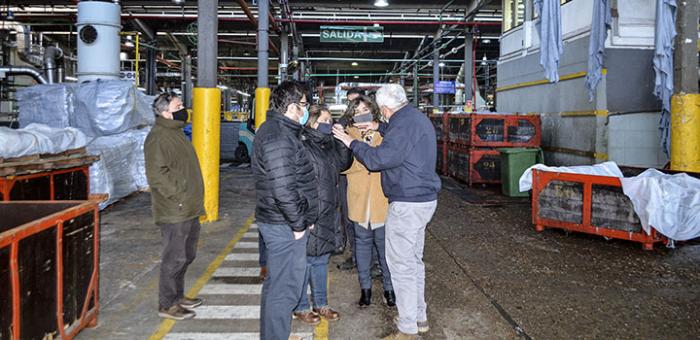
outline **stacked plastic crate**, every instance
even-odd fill
[[[541,125],[539,116],[533,115],[501,114],[446,114],[430,116],[431,120],[435,126],[438,142],[438,171],[444,175],[448,175],[472,185],[482,183],[501,183],[500,154],[495,148],[514,147],[539,147],[541,142]]]

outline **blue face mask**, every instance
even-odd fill
[[[323,123],[319,122],[316,130],[323,134],[328,135],[330,135],[332,132],[332,124],[328,123]]]
[[[307,108],[304,108],[304,112],[303,116],[300,119],[299,123],[303,126],[304,124],[305,126],[308,121],[309,117],[309,112]]]

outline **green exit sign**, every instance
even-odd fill
[[[336,43],[338,42],[361,43],[384,43],[384,38],[383,27],[367,26],[320,26],[320,42],[332,42]]]

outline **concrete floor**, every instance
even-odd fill
[[[489,190],[463,189],[448,180],[426,238],[427,298],[431,331],[422,339],[504,339],[517,338],[554,339],[574,338],[655,339],[696,339],[700,331],[700,242],[689,242],[672,249],[660,248],[650,252],[643,251],[639,244],[553,230],[536,233],[530,222],[530,210],[527,200],[507,200]],[[163,327],[156,313],[160,235],[150,216],[149,193],[138,193],[112,206],[103,212],[101,267],[101,312],[98,327],[83,331],[77,339],[146,339]],[[188,288],[209,269],[210,265],[242,230],[253,213],[255,196],[252,177],[247,169],[222,169],[221,221],[203,227],[198,257],[186,275]],[[356,271],[342,272],[335,267],[345,258],[338,256],[331,259],[329,301],[341,314],[341,320],[330,324],[328,334],[330,339],[373,339],[390,333],[395,312],[381,303],[382,289],[375,281],[373,306],[361,310],[355,304],[360,295]],[[224,320],[200,322],[190,320],[170,325],[171,334],[179,332],[257,332],[257,320],[228,322]],[[207,296],[210,305],[245,305],[252,308],[258,303],[258,296]],[[205,284],[230,283],[256,283],[253,278],[219,278],[215,276]],[[242,249],[242,243],[252,245],[256,238],[248,233],[231,252],[254,254],[255,249]],[[294,321],[294,333],[307,334],[319,331]],[[221,267],[234,265],[255,268],[255,261],[222,263]]]

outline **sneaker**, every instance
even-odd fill
[[[312,311],[308,311],[296,312],[296,310],[293,314],[293,318],[299,320],[304,323],[308,325],[314,326],[319,324],[321,322],[321,318],[313,312]]]
[[[396,331],[396,332],[389,335],[383,338],[383,340],[416,340],[418,335],[414,334],[410,334],[404,333],[400,331]]]
[[[352,257],[349,257],[347,260],[342,263],[337,265],[337,268],[343,271],[347,271],[351,270],[355,268],[355,264]]]
[[[419,321],[417,322],[418,332],[420,334],[427,333],[430,329],[429,325],[427,320],[423,321]]]
[[[419,334],[423,334],[429,332],[430,329],[429,324],[427,320],[423,321],[417,321],[417,326],[418,332]],[[395,316],[394,318],[394,322],[397,326],[399,321],[399,316]]]
[[[336,321],[340,319],[339,313],[328,306],[327,306],[312,310],[321,317],[327,320],[328,321]]]
[[[192,311],[186,309],[177,304],[176,304],[167,309],[163,308],[160,308],[158,313],[159,317],[175,320],[183,320],[192,318],[197,314]]]
[[[192,299],[185,297],[183,297],[178,303],[180,306],[186,309],[190,310],[195,308],[203,304],[204,301],[200,298],[192,298]]]

